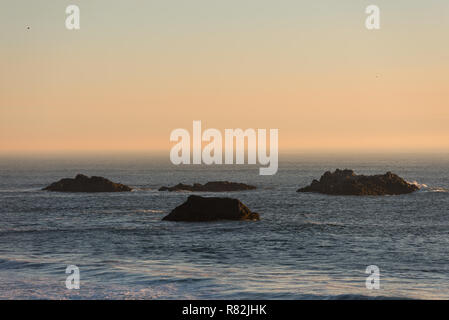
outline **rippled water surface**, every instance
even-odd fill
[[[68,158],[59,157],[1,158],[0,164],[0,298],[101,299],[168,299],[181,298],[204,299],[320,299],[382,297],[427,298],[449,298],[449,157],[399,156],[346,157],[300,156],[281,158],[279,172],[274,176],[258,176],[258,167],[238,166],[196,166],[176,167],[161,159],[149,156],[102,157]],[[256,185],[259,190],[219,194],[240,199],[252,210],[261,213],[260,222],[232,222],[186,223],[161,221],[162,217],[186,199],[189,193],[169,193],[156,191],[160,186],[181,183],[205,182],[214,180],[228,180]],[[325,171],[349,167],[359,173],[370,174],[392,171],[423,186],[421,191],[409,195],[377,197],[344,197],[297,193],[296,188],[307,185]],[[50,183],[65,177],[74,177],[77,173],[100,175],[136,188],[134,192],[93,194],[53,193],[39,190]],[[69,264],[80,267],[81,287],[78,291],[65,288],[65,269]],[[381,271],[380,290],[369,290],[365,288],[366,268],[370,265],[377,265]]]

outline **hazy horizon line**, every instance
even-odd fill
[[[154,149],[150,150],[138,149],[134,150],[124,149],[114,149],[96,150],[87,149],[83,150],[18,150],[10,151],[0,150],[0,157],[29,156],[79,156],[102,155],[120,155],[139,156],[148,155],[169,157],[169,150]],[[279,151],[279,156],[302,155],[449,155],[449,150],[445,149],[368,149],[285,149]]]

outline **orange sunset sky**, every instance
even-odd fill
[[[170,132],[178,127],[192,130],[192,120],[201,120],[204,128],[278,128],[280,151],[297,150],[327,151],[332,150],[449,151],[449,2],[445,0],[299,1],[237,0],[153,1],[55,1],[2,0],[0,4],[0,153],[63,151],[116,150],[167,150],[173,145],[169,140]],[[71,32],[65,28],[65,7],[70,4],[78,4],[81,11],[81,30]],[[381,8],[381,30],[370,31],[365,28],[365,7],[374,3]]]

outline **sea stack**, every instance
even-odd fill
[[[259,213],[251,212],[247,206],[237,199],[212,197],[204,197],[193,195],[188,197],[187,201],[177,207],[162,219],[170,222],[171,221],[203,222],[221,220],[253,220],[251,221],[259,220]]]
[[[70,178],[65,178],[51,184],[42,190],[50,191],[65,192],[84,192],[88,193],[101,192],[128,192],[132,190],[130,187],[119,183],[115,183],[105,178],[97,176],[88,177],[79,173],[74,179]]]
[[[212,182],[208,182],[205,184],[194,183],[193,185],[189,185],[180,183],[174,186],[170,187],[163,187],[159,188],[159,191],[185,191],[208,192],[227,192],[249,190],[253,190],[257,187],[248,184],[232,182],[224,181],[214,181]]]
[[[297,192],[313,192],[331,195],[357,195],[361,196],[366,195],[398,195],[411,193],[420,189],[416,185],[409,183],[394,173],[388,172],[382,175],[374,175],[370,176],[360,175],[356,175],[353,170],[342,170],[338,169],[334,172],[328,171],[321,176],[320,180],[313,180],[311,185],[297,190]]]

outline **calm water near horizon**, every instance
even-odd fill
[[[280,157],[279,172],[273,176],[258,176],[258,166],[174,166],[166,159],[147,157],[45,157],[25,158],[0,157],[0,299],[6,299],[255,299],[334,299],[376,297],[449,299],[449,156],[298,156]],[[207,196],[228,196],[239,199],[251,209],[261,214],[260,222],[232,222],[188,223],[160,221],[176,206],[184,202],[190,193],[157,192],[161,185],[226,180],[257,185],[258,190],[227,193],[201,193]],[[362,174],[375,174],[391,171],[423,187],[420,191],[408,195],[372,197],[334,196],[297,193],[299,187],[307,185],[326,171],[349,167]],[[78,173],[100,176],[135,187],[134,192],[90,194],[54,193],[39,190],[47,185],[64,177],[73,177]],[[66,268],[69,264],[80,267],[81,285],[80,290],[69,290],[65,288]],[[380,290],[369,290],[365,288],[366,268],[369,264],[380,267]]]

